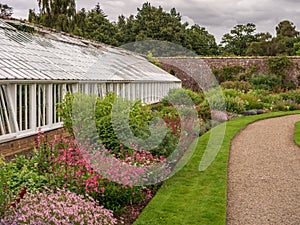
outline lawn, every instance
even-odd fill
[[[209,140],[211,131],[205,134],[198,139],[197,147],[191,159],[184,168],[163,184],[162,188],[158,191],[156,195],[147,206],[133,225],[143,225],[147,224],[156,225],[170,224],[174,225],[186,224],[190,225],[203,224],[226,224],[226,193],[228,157],[231,141],[239,131],[249,124],[262,119],[300,113],[300,111],[294,111],[292,112],[278,112],[244,117],[227,122],[225,136],[220,150],[216,158],[208,169],[202,172],[199,171],[199,164],[207,144]],[[214,133],[222,132],[222,126],[218,126],[214,128]],[[295,133],[299,142],[299,133]],[[296,128],[300,128],[300,123],[298,123]]]
[[[297,122],[295,126],[294,139],[295,143],[300,147],[300,121],[298,122]]]

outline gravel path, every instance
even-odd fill
[[[300,120],[300,115],[292,115],[283,117],[269,119],[256,122],[247,127],[235,137],[231,145],[229,160],[227,200],[227,224],[230,225],[236,224],[241,225],[251,224],[252,225],[273,224],[288,225],[286,224],[300,225],[300,148],[294,144],[293,138],[294,132],[294,124]]]

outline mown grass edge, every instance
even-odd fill
[[[295,124],[295,125],[294,140],[297,146],[298,145],[300,148],[300,121]]]

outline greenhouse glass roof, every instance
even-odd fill
[[[85,81],[145,81],[174,82],[180,82],[180,80],[171,75],[150,63],[144,58],[131,52],[118,48],[114,48],[106,45],[102,45],[89,41],[73,37],[59,33],[52,32],[47,30],[33,34],[18,31],[13,27],[1,20],[0,21],[0,80],[56,80],[60,81],[64,80]]]

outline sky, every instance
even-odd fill
[[[300,30],[300,0],[212,0],[148,0],[154,7],[162,6],[165,11],[169,11],[173,6],[181,15],[183,20],[188,22],[192,25],[195,23],[207,29],[209,33],[213,34],[219,43],[225,33],[229,33],[232,28],[238,24],[255,23],[258,32],[268,32],[274,35],[276,26],[280,21],[287,20],[293,22],[297,29]],[[116,21],[119,15],[124,14],[126,17],[132,14],[136,16],[137,8],[141,8],[144,1],[138,0],[76,0],[77,9],[85,8],[90,9],[94,7],[99,1],[102,9],[111,21]],[[14,8],[14,12],[13,17],[18,19],[20,18],[27,19],[28,11],[30,8],[38,10],[37,0],[1,0],[1,4],[7,4]]]

